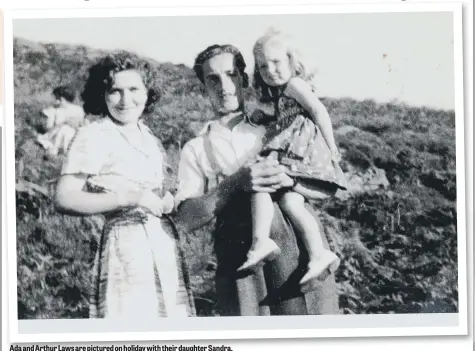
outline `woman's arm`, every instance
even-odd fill
[[[295,77],[290,80],[286,90],[286,94],[293,98],[309,113],[312,120],[320,129],[325,140],[332,153],[332,155],[337,156],[339,155],[338,149],[334,138],[332,125],[330,117],[325,107],[312,91],[308,83],[300,78]]]
[[[58,182],[55,201],[58,212],[66,214],[83,216],[103,213],[126,207],[138,206],[142,195],[139,191],[128,191],[121,193],[89,193],[83,190],[86,180],[86,176],[70,175],[63,175]]]

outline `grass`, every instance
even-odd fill
[[[378,104],[370,100],[334,99],[324,98],[323,102],[329,111],[335,126],[337,142],[344,153],[343,168],[362,170],[375,166],[385,171],[390,183],[389,188],[355,195],[345,200],[333,198],[315,203],[333,249],[343,260],[337,274],[341,311],[346,314],[444,312],[458,312],[455,164],[455,112],[414,107],[403,104]],[[50,197],[18,189],[16,193],[17,209],[18,315],[20,319],[57,318],[87,318],[91,268],[103,222],[100,216],[81,218],[57,214]],[[47,188],[58,178],[62,159],[47,159],[42,149],[32,141],[39,127],[39,111],[50,102],[50,89],[56,85],[67,83],[81,90],[88,67],[103,52],[82,47],[50,44],[44,45],[16,39],[14,45],[15,79],[15,145],[17,182],[28,181]],[[185,142],[193,137],[211,115],[211,108],[193,72],[185,66],[150,61],[157,73],[157,86],[161,87],[163,97],[157,110],[146,118],[146,122],[163,143],[171,170],[167,186],[173,190],[180,151]],[[214,315],[214,255],[211,223],[188,237],[185,249],[200,315]],[[251,89],[247,94],[252,106],[253,93]]]

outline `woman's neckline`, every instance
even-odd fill
[[[123,125],[116,123],[112,118],[108,117],[110,121],[109,123],[113,125],[114,128],[123,139],[133,148],[146,156],[150,156],[147,149],[150,145],[147,140],[148,134],[144,128],[145,126],[141,120],[139,119],[136,124],[133,125],[133,127],[128,125]],[[126,133],[132,131],[136,133],[133,137],[128,133]],[[137,139],[133,140],[130,138],[139,138],[137,143]]]
[[[136,123],[131,123],[125,124],[121,123],[112,117],[110,116],[106,116],[106,117],[117,129],[124,130],[132,130],[137,129],[140,131],[142,131],[142,126],[143,122],[139,118]]]

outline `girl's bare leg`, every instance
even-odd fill
[[[303,242],[308,252],[309,256],[308,270],[299,283],[303,284],[318,277],[328,269],[334,271],[339,266],[340,260],[333,252],[325,248],[323,243],[321,230],[313,215],[304,207],[305,201],[303,196],[295,192],[287,192],[282,197],[280,201],[280,206],[282,210],[287,216],[291,222],[296,232],[300,234]]]
[[[280,249],[274,241],[270,237],[270,233],[274,212],[274,206],[270,194],[266,193],[256,193],[251,196],[252,224],[252,232],[253,238],[252,245],[247,257],[247,260],[238,270],[252,269],[267,260],[271,260],[280,253]]]

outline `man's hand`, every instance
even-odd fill
[[[238,185],[241,190],[249,192],[263,192],[272,193],[279,189],[292,186],[294,181],[285,172],[285,168],[275,159],[269,156],[269,157],[259,161],[249,167],[242,168],[240,171],[240,176],[238,180]]]

